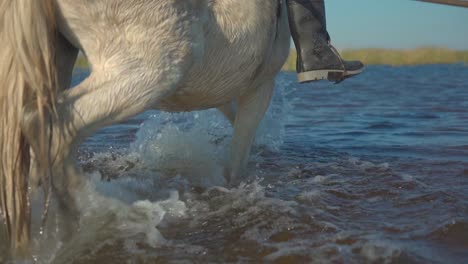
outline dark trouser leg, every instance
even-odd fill
[[[297,50],[297,70],[299,82],[307,82],[325,79],[332,81],[339,82],[347,78],[358,74],[362,72],[364,65],[358,61],[344,61],[334,47],[330,43],[330,39],[326,27],[326,20],[324,0],[287,0],[290,27],[292,36]]]

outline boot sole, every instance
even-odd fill
[[[343,74],[345,72],[342,70],[318,70],[299,73],[298,73],[297,77],[299,82],[302,83],[324,80],[335,81],[339,81],[342,79],[354,76],[355,75],[359,74],[364,70],[362,69],[357,69],[359,70],[350,71],[346,71],[346,73],[343,78]]]

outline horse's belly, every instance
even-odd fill
[[[235,84],[220,84],[193,85],[186,83],[178,89],[173,94],[162,100],[158,104],[155,108],[161,110],[172,112],[183,112],[188,111],[201,110],[218,107],[236,99],[242,92],[246,90],[247,85]]]

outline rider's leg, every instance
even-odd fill
[[[324,0],[287,0],[289,13],[289,21],[291,32],[297,51],[297,69],[299,82],[307,82],[325,79],[338,82],[344,79],[358,74],[362,72],[364,65],[358,61],[344,61],[340,56],[336,50],[330,43],[330,39],[326,27],[326,21]]]

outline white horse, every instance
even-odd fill
[[[11,246],[13,255],[27,255],[29,250],[30,222],[30,210],[28,188],[40,182],[33,175],[38,175],[47,194],[55,193],[62,210],[69,215],[77,215],[72,193],[81,186],[79,172],[71,156],[79,144],[98,129],[124,120],[149,109],[158,109],[175,112],[217,108],[224,113],[234,126],[230,163],[227,178],[232,182],[245,168],[256,130],[270,102],[276,76],[286,59],[291,47],[285,0],[0,0],[0,36],[1,40],[0,57],[0,193],[1,211]],[[76,87],[69,89],[73,66],[79,49],[85,54],[91,66],[91,75]]]

